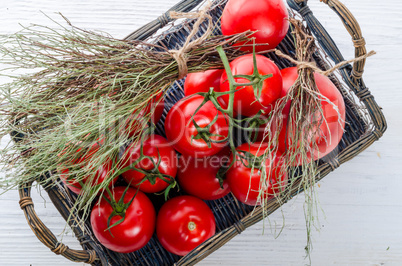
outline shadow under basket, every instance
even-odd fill
[[[254,208],[240,203],[230,194],[221,199],[213,201],[207,201],[215,216],[217,226],[216,234],[187,255],[182,257],[172,254],[165,250],[158,241],[155,234],[145,247],[135,252],[126,254],[117,253],[107,249],[98,242],[91,231],[89,219],[84,227],[76,225],[74,217],[79,217],[81,213],[73,213],[69,220],[69,224],[75,234],[83,249],[74,251],[58,241],[56,237],[36,215],[30,194],[31,190],[31,184],[25,184],[19,187],[20,199],[20,205],[26,216],[28,223],[40,241],[55,253],[63,256],[72,261],[83,262],[94,265],[191,265],[195,264],[219,248],[248,227],[262,220],[264,213],[269,215],[282,205],[275,199],[268,202],[264,208],[260,207]],[[332,73],[329,77],[338,88],[344,97],[346,106],[346,121],[345,132],[341,141],[336,150],[319,161],[317,180],[321,179],[329,173],[364,150],[381,137],[386,129],[386,122],[382,112],[362,79],[365,59],[344,66],[339,69],[340,79]],[[144,40],[152,36],[155,42],[163,45],[171,49],[177,49],[183,44],[191,30],[192,20],[187,20],[154,37],[155,32],[174,20],[169,17],[169,11],[175,11],[188,12],[205,1],[186,1],[180,2],[156,20],[129,35],[126,39],[133,40]],[[345,60],[334,42],[320,23],[315,17],[307,5],[307,1],[295,0],[288,0],[288,5],[305,20],[307,25],[316,38],[319,49],[313,56],[318,67],[324,70],[329,69],[329,64],[322,58],[330,58],[335,64]],[[359,25],[353,16],[345,6],[337,0],[321,0],[337,13],[352,38],[355,48],[355,56],[359,57],[366,54],[365,44]],[[44,187],[53,203],[64,219],[68,219],[76,196],[60,184],[49,184]],[[184,80],[179,80],[174,83],[165,96],[165,109],[161,120],[157,126],[158,134],[164,135],[163,124],[167,112],[174,103],[184,96],[182,87]],[[295,51],[290,30],[286,37],[277,48],[284,53],[294,57]],[[215,21],[219,22],[226,0],[214,0],[210,13]],[[274,54],[266,55],[274,60],[281,69],[286,67],[293,66],[289,61],[278,57]],[[296,183],[291,194],[293,196],[301,192]],[[200,26],[199,36],[206,29],[206,23]]]

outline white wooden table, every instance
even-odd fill
[[[319,231],[313,231],[313,243],[314,247],[311,257],[311,265],[402,265],[402,111],[400,81],[402,74],[402,2],[395,0],[378,1],[372,0],[342,0],[355,15],[360,23],[369,50],[375,50],[379,54],[367,60],[364,78],[366,83],[385,113],[389,128],[384,136],[367,150],[326,177],[320,182],[319,197],[325,215],[320,215]],[[122,38],[135,29],[154,18],[175,4],[177,0],[122,0],[118,1],[94,0],[81,1],[77,0],[64,1],[60,0],[0,0],[0,34],[11,33],[20,29],[19,23],[26,25],[33,23],[44,25],[53,25],[40,11],[60,21],[55,12],[61,12],[75,25],[82,28],[105,31],[118,38]],[[309,262],[304,257],[304,248],[306,241],[306,235],[303,212],[303,194],[269,217],[272,223],[282,224],[282,213],[285,218],[284,232],[276,239],[267,222],[262,235],[263,222],[250,228],[203,261],[200,265],[302,265]],[[39,242],[30,229],[18,204],[18,195],[16,191],[10,191],[0,196],[0,265],[79,265],[54,254]],[[346,58],[352,58],[354,52],[351,40],[335,14],[317,0],[310,0],[310,6],[334,39]],[[44,194],[42,199],[39,193],[34,193],[35,210],[56,235],[62,233],[65,224]],[[65,244],[73,248],[80,248],[70,230],[62,236]],[[0,79],[3,84],[6,79]]]

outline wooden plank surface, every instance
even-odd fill
[[[369,0],[344,0],[343,2],[350,8],[360,23],[369,50],[375,50],[378,54],[367,61],[364,77],[367,85],[384,111],[389,127],[383,138],[353,160],[344,164],[321,181],[318,189],[321,206],[325,214],[320,215],[319,231],[313,231],[313,243],[314,247],[311,257],[311,265],[402,265],[402,137],[402,91],[399,87],[402,70],[402,3],[396,0],[379,1]],[[118,38],[123,38],[130,32],[154,18],[173,5],[178,0],[147,0],[96,1],[26,0],[0,0],[0,34],[11,33],[20,29],[19,23],[26,26],[30,23],[53,25],[40,11],[60,21],[56,12],[61,12],[76,26],[88,29],[102,30]],[[247,230],[200,263],[200,265],[302,265],[308,263],[304,251],[306,236],[303,212],[303,194],[269,217],[270,222],[280,228],[285,216],[285,225],[282,233],[276,238],[267,221],[263,232],[264,224],[260,223]],[[40,243],[29,228],[18,205],[17,191],[10,191],[0,196],[0,265],[79,265],[54,254]],[[352,42],[335,14],[317,0],[310,0],[309,3],[313,11],[332,36],[347,59],[352,58],[354,53]],[[53,231],[57,235],[71,248],[80,248],[70,231],[63,233],[64,223],[44,194],[34,193],[35,208],[40,216]],[[3,77],[0,82],[7,82]]]

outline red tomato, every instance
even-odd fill
[[[261,91],[261,95],[258,100],[256,99],[253,86],[247,86],[237,87],[237,90],[234,94],[234,101],[233,108],[238,113],[245,116],[252,116],[258,113],[261,109],[267,112],[271,109],[271,105],[279,98],[282,88],[282,79],[279,68],[269,59],[260,55],[256,55],[257,66],[259,74],[262,75],[272,74],[273,76],[264,80]],[[233,75],[252,75],[254,70],[253,59],[252,53],[247,55],[244,55],[237,58],[230,63],[230,67]],[[226,92],[230,90],[230,88],[226,72],[224,72],[221,78],[220,92]],[[235,78],[236,82],[241,83],[249,83],[248,79],[240,78]],[[222,97],[225,103],[229,104],[229,95],[223,95]]]
[[[215,91],[219,90],[221,76],[224,70],[222,69],[213,69],[202,72],[191,73],[187,75],[184,85],[184,91],[185,97],[199,92],[209,92],[210,87],[213,87]]]
[[[142,118],[147,115],[152,111],[151,117],[151,121],[155,124],[157,124],[161,117],[163,113],[164,107],[164,101],[163,92],[158,93],[148,104],[144,109],[139,112],[135,109],[132,114],[128,119],[125,124],[126,129],[130,137],[134,136],[137,133],[141,132],[147,125],[147,121]]]
[[[227,180],[223,180],[222,188],[217,177],[216,177],[220,168],[230,161],[230,148],[225,148],[217,154],[209,157],[197,158],[186,156],[181,156],[179,163],[179,169],[177,178],[180,186],[183,190],[189,194],[205,200],[215,200],[227,195],[230,191]]]
[[[169,144],[166,139],[158,135],[152,134],[142,143],[143,155],[151,157],[153,162],[148,158],[144,158],[134,165],[133,165],[141,156],[141,143],[131,144],[126,150],[122,159],[123,167],[128,167],[130,165],[136,169],[126,171],[122,175],[126,182],[135,187],[139,187],[141,191],[148,193],[155,193],[163,190],[170,184],[156,176],[153,172],[155,165],[159,165],[157,169],[162,174],[168,175],[174,178],[177,172],[177,156],[175,151]],[[146,176],[145,174],[135,170],[138,169],[148,171],[151,178],[156,178],[154,185],[148,180],[142,182]]]
[[[109,159],[97,169],[92,170],[96,172],[94,177],[90,176],[85,177],[81,180],[76,180],[70,173],[69,169],[63,169],[60,173],[60,177],[63,183],[72,191],[77,194],[81,193],[83,188],[82,183],[85,187],[85,185],[96,186],[102,184],[106,179],[110,177],[112,166],[113,165],[112,160]],[[92,167],[87,165],[93,156],[99,149],[99,145],[103,144],[104,140],[103,138],[101,141],[96,143],[92,145],[91,149],[82,157],[74,161],[73,164],[79,165],[81,168],[86,167]],[[118,177],[116,177],[109,184],[109,188],[117,181]],[[81,148],[76,151],[79,152]]]
[[[252,158],[250,162],[245,159],[237,155],[236,161],[232,166],[227,173],[227,179],[231,190],[233,194],[239,201],[251,206],[260,205],[266,199],[272,198],[283,190],[287,184],[288,178],[286,170],[282,166],[284,163],[283,157],[279,152],[270,154],[267,158],[261,160],[260,166],[256,166],[252,170],[252,162],[254,158],[262,156],[266,147],[263,143],[260,149],[258,144],[250,146],[247,142],[235,148],[241,155],[245,155],[245,151],[250,154]],[[262,172],[259,170],[265,168],[266,174],[261,176]]]
[[[201,92],[209,92],[210,87],[214,87],[214,91],[219,91],[220,85],[221,76],[225,69],[212,69],[201,72],[191,73],[187,75],[184,85],[184,95],[187,96]],[[223,100],[222,97],[218,97],[219,104],[224,108],[228,108],[226,104]],[[233,115],[236,116],[236,112],[234,111]]]
[[[204,139],[200,138],[201,133],[205,136],[207,140],[218,141],[223,141],[228,135],[228,119],[226,115],[216,109],[212,102],[207,102],[194,114],[205,98],[199,95],[192,95],[177,102],[168,112],[165,122],[165,131],[167,139],[172,146],[179,152],[185,155],[194,157],[198,156],[202,157],[206,156],[210,156],[217,153],[226,145],[226,141],[219,143],[212,142],[208,144]],[[203,128],[204,132],[199,132],[195,126],[194,121],[201,128]],[[213,123],[212,123],[216,117],[218,119]]]
[[[114,210],[112,206],[103,197],[100,202],[93,207],[90,218],[92,229],[96,237],[102,245],[111,250],[122,253],[127,253],[135,251],[145,246],[151,238],[155,229],[155,223],[156,217],[155,210],[151,202],[145,194],[133,188],[129,188],[124,196],[124,204],[129,203],[131,199],[135,196],[134,200],[132,202],[124,212],[124,221],[112,227],[108,231],[108,227],[118,222],[123,217],[119,215],[113,216],[108,226],[108,220]],[[124,187],[115,187],[112,192],[115,201],[118,202],[123,195],[126,188]],[[110,200],[109,195],[105,196]]]
[[[223,35],[230,35],[244,32],[248,30],[257,31],[250,37],[256,37],[255,44],[266,44],[255,47],[257,52],[275,48],[284,38],[289,28],[288,15],[287,9],[283,1],[284,0],[230,0],[226,5],[223,12],[221,20],[221,27]],[[252,46],[240,47],[241,50],[252,52]],[[236,44],[241,46],[242,43]],[[246,44],[253,44],[250,42]]]
[[[215,228],[216,226],[214,216],[208,205],[198,198],[190,196],[178,196],[167,201],[160,210],[157,219],[156,230],[158,239],[164,248],[170,252],[180,256],[184,256],[206,240],[215,234]]]
[[[61,171],[60,177],[64,184],[73,192],[79,195],[82,191],[83,187],[81,184],[88,185],[88,182],[91,182],[90,185],[93,186],[99,185],[104,182],[107,177],[109,177],[112,165],[112,161],[108,160],[105,164],[101,165],[97,170],[96,168],[96,173],[93,179],[89,177],[86,177],[79,181],[78,181],[72,177],[69,176],[69,170],[65,169]],[[116,178],[112,180],[112,181],[109,185],[109,187],[113,185],[116,182],[117,178]],[[76,163],[81,163],[83,159],[79,159]]]
[[[319,135],[313,140],[317,145],[318,151],[315,151],[314,156],[314,160],[321,158],[335,149],[338,145],[343,135],[345,124],[345,105],[343,97],[337,88],[328,77],[325,76],[318,73],[314,73],[314,76],[318,91],[332,103],[331,105],[326,99],[322,99],[321,103],[324,117],[322,125],[320,126]],[[292,67],[281,70],[283,78],[283,87],[282,96],[285,96],[298,77],[297,69],[296,67]],[[292,142],[292,136],[287,136],[286,126],[283,126],[278,141],[279,149],[283,154],[288,150]],[[283,125],[288,125],[288,116],[290,109],[290,104],[289,102],[283,112]],[[333,104],[337,107],[338,111],[334,109]],[[343,120],[339,123],[339,117]]]

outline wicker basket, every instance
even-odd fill
[[[263,211],[261,207],[257,208],[251,215],[252,208],[238,202],[231,194],[221,199],[207,202],[213,211],[217,222],[217,231],[215,235],[184,257],[180,257],[167,252],[160,244],[155,235],[143,249],[127,254],[116,253],[107,249],[100,244],[92,234],[89,221],[84,228],[76,224],[74,218],[81,214],[73,213],[69,223],[84,250],[73,250],[58,241],[56,237],[36,215],[30,193],[31,184],[25,184],[19,188],[20,198],[20,205],[26,216],[29,225],[38,238],[42,242],[55,253],[77,262],[84,262],[94,265],[190,265],[198,262],[219,248],[248,227],[260,221],[263,217]],[[341,66],[340,72],[343,82],[339,81],[335,75],[330,75],[331,79],[344,96],[346,107],[346,124],[345,133],[336,151],[320,160],[318,181],[345,162],[353,158],[381,137],[386,129],[386,121],[379,107],[362,80],[365,59],[350,65]],[[304,18],[317,40],[322,51],[313,55],[318,66],[322,69],[328,69],[328,65],[323,56],[327,56],[336,63],[345,60],[334,42],[323,27],[315,17],[307,5],[307,1],[297,0],[287,0],[290,7]],[[359,25],[353,16],[345,6],[337,0],[321,0],[337,13],[351,36],[355,47],[355,57],[366,55],[365,43]],[[129,35],[126,39],[146,39],[170,22],[169,11],[175,10],[185,12],[190,10],[203,1],[197,0],[187,0],[179,3],[156,20]],[[75,199],[75,195],[61,185],[50,184],[44,187],[53,203],[63,217],[67,220]],[[186,21],[154,39],[172,49],[177,48],[182,44],[189,33],[192,21]],[[162,125],[168,109],[179,99],[183,96],[182,86],[183,80],[176,82],[167,93],[165,99],[166,105],[162,121],[158,126],[159,134],[164,134]],[[294,56],[294,48],[290,32],[278,48],[287,54]],[[210,12],[214,19],[218,21],[226,0],[215,0]],[[292,66],[288,61],[277,57],[273,54],[268,54],[281,68]],[[270,214],[280,207],[277,201],[273,200],[266,207],[266,213]],[[293,189],[292,196],[301,193],[299,189]],[[200,30],[200,35],[205,28],[205,24]]]

